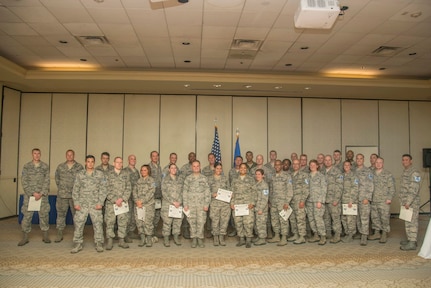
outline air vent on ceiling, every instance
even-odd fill
[[[373,51],[372,52],[371,54],[377,56],[393,56],[400,52],[403,48],[399,47],[387,46],[381,46],[379,47]]]
[[[110,44],[106,36],[76,36],[77,40],[84,46],[93,46],[108,45]]]
[[[239,39],[234,39],[232,45],[231,44],[231,49],[242,50],[259,50],[262,43],[262,41],[261,40],[257,40]]]

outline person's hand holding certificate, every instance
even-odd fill
[[[29,197],[28,209],[26,210],[31,211],[40,211],[41,203],[42,202],[41,199],[37,200],[36,199],[34,196],[30,196],[32,197]]]
[[[122,202],[121,206],[117,206],[117,204],[113,204],[114,210],[114,212],[116,216],[121,214],[129,212],[129,207],[127,202]]]
[[[145,207],[140,207],[142,208],[136,207],[137,212],[137,216],[138,220],[146,221],[145,220]]]
[[[350,204],[342,204],[343,214],[344,215],[358,215],[357,204],[352,204],[350,208],[349,205]]]
[[[230,203],[232,195],[232,191],[227,190],[219,188],[217,192],[217,195],[215,199],[225,202]]]
[[[291,214],[292,214],[293,210],[290,206],[289,206],[287,210],[282,209],[279,213],[279,215],[284,219],[282,220],[287,221]]]
[[[411,221],[413,214],[413,208],[406,209],[404,206],[401,206],[400,211],[399,218],[402,220],[409,222],[411,222]]]
[[[249,214],[249,209],[248,204],[236,204],[238,205],[234,205],[235,211],[235,216],[248,216]]]

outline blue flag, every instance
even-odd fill
[[[221,162],[221,152],[219,138],[218,133],[218,129],[216,125],[215,128],[215,132],[214,139],[211,151],[215,156],[216,160],[216,162]]]
[[[237,156],[241,156],[240,146],[239,139],[239,135],[237,135],[237,137],[235,147],[234,160],[233,167],[235,167],[235,159]]]

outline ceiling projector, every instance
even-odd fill
[[[323,29],[330,29],[335,22],[340,12],[339,4],[337,0],[300,0],[299,6],[294,16],[294,24],[296,28]]]

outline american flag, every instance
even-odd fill
[[[215,156],[216,160],[216,162],[221,162],[221,152],[219,138],[218,134],[218,130],[217,126],[215,126],[215,130],[214,139],[211,151]]]

